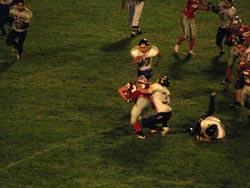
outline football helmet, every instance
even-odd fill
[[[146,39],[141,39],[138,44],[140,46],[149,46],[149,41]]]
[[[139,83],[145,84],[146,82],[147,84],[147,78],[143,75],[142,75],[138,77],[136,81]]]
[[[170,82],[167,76],[165,75],[161,77],[157,80],[157,84],[158,83],[163,86],[168,87],[169,87],[170,83]]]
[[[145,52],[150,48],[149,41],[147,39],[143,39],[139,41],[138,45],[141,52]]]
[[[209,137],[212,138],[216,133],[218,129],[216,124],[211,124],[213,125],[209,125],[209,127],[205,130],[205,134]]]
[[[239,16],[235,16],[234,19],[233,19],[231,24],[233,25],[240,26],[242,22],[242,21]]]
[[[229,8],[233,7],[233,0],[224,0],[223,7],[225,9],[231,9]]]

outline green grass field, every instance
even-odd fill
[[[219,21],[218,16],[210,12],[201,12],[197,14],[196,21],[198,33],[195,51],[197,56],[187,59],[188,40],[180,47],[180,59],[173,58],[173,48],[178,36],[182,34],[180,22],[181,12],[185,4],[185,0],[147,0],[141,20],[143,35],[131,40],[127,20],[128,14],[121,11],[121,0],[71,1],[62,0],[52,1],[44,0],[38,1],[26,0],[27,4],[33,12],[34,16],[24,47],[23,59],[14,62],[15,54],[5,44],[5,38],[0,36],[0,188],[7,188],[201,188],[250,188],[250,120],[246,109],[233,110],[228,106],[234,99],[234,88],[232,83],[227,88],[219,83],[225,78],[226,62],[231,48],[226,47],[226,54],[217,59],[218,50],[215,44],[215,37]],[[154,45],[158,46],[162,54],[161,64],[157,67],[153,67],[154,75],[152,81],[164,73],[170,77],[173,114],[170,124],[173,131],[165,137],[158,135],[148,135],[148,140],[140,140],[135,137],[133,129],[129,124],[132,103],[126,103],[119,97],[117,89],[136,77],[136,66],[131,64],[130,48],[138,43],[141,38],[146,38]],[[222,120],[226,128],[226,139],[222,142],[202,143],[194,140],[190,135],[181,133],[182,129],[194,126],[199,117],[207,111],[208,97],[213,90],[217,93],[215,115]],[[248,0],[235,1],[235,5],[244,23],[250,24],[249,13],[250,5]],[[220,3],[214,0],[210,2]]]

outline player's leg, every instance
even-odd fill
[[[179,52],[179,47],[184,40],[186,39],[190,32],[189,33],[189,28],[188,19],[184,17],[182,17],[182,21],[181,23],[183,30],[184,35],[180,36],[177,41],[174,48],[174,52],[177,53]]]
[[[17,54],[16,58],[17,60],[21,59],[21,56],[23,52],[23,45],[27,35],[27,31],[25,31],[20,33],[19,32],[19,37],[17,45]]]
[[[134,5],[134,12],[131,25],[132,30],[131,37],[134,37],[139,34],[142,34],[142,32],[139,26],[139,21],[142,14],[142,13],[144,6],[144,1],[141,2]]]
[[[196,54],[193,52],[193,50],[195,43],[195,39],[197,34],[195,22],[195,19],[190,19],[189,22],[190,32],[191,32],[190,34],[191,38],[190,36],[189,47],[189,54],[194,55]]]
[[[220,51],[220,55],[223,55],[225,53],[224,48],[223,40],[225,37],[227,33],[227,30],[224,28],[219,27],[217,31],[216,38],[216,44]]]
[[[142,97],[138,98],[138,99],[136,103],[133,107],[131,113],[131,118],[130,122],[134,129],[138,138],[144,139],[146,138],[142,131],[142,128],[139,122],[139,118],[142,114],[145,109],[149,108],[150,104],[151,104],[149,99],[148,99]]]
[[[208,110],[206,114],[206,116],[212,116],[214,114],[215,110],[215,103],[216,93],[214,92],[212,92],[209,98],[209,101]]]
[[[234,64],[237,59],[239,56],[237,52],[236,53],[234,46],[230,52],[230,56],[227,62],[226,74],[226,78],[225,79],[222,83],[224,85],[228,85],[230,82],[233,69]]]

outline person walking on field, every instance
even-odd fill
[[[131,38],[132,38],[138,35],[142,34],[141,27],[140,29],[139,22],[143,11],[144,5],[144,0],[122,0],[122,10],[126,11],[127,9],[127,3],[128,1],[129,13],[129,18],[128,23],[131,28]]]
[[[20,1],[10,9],[10,17],[13,19],[12,24],[12,29],[8,35],[7,37],[7,41],[6,42],[8,46],[13,45],[14,47],[17,51],[16,60],[22,59],[21,58],[21,56],[23,52],[23,45],[26,38],[28,29],[30,25],[31,20],[33,16],[33,15],[30,9],[28,9],[24,3],[24,0]]]
[[[198,10],[199,11],[203,11],[208,10],[208,8],[206,4],[205,4],[203,0],[187,0],[186,6],[184,10],[182,12],[182,23],[184,35],[180,36],[177,41],[174,48],[174,52],[177,54],[179,52],[179,48],[182,42],[186,40],[189,36],[190,39],[189,44],[189,49],[188,53],[191,55],[195,55],[195,53],[193,51],[194,45],[195,43],[196,33],[195,16]]]

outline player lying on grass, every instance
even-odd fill
[[[195,139],[203,141],[222,140],[225,136],[225,128],[220,119],[214,116],[213,116],[215,109],[215,98],[216,94],[214,91],[210,96],[208,112],[204,115],[201,116],[195,128],[190,128],[186,130],[183,131],[186,132],[190,132],[192,136],[193,134],[195,138]]]

